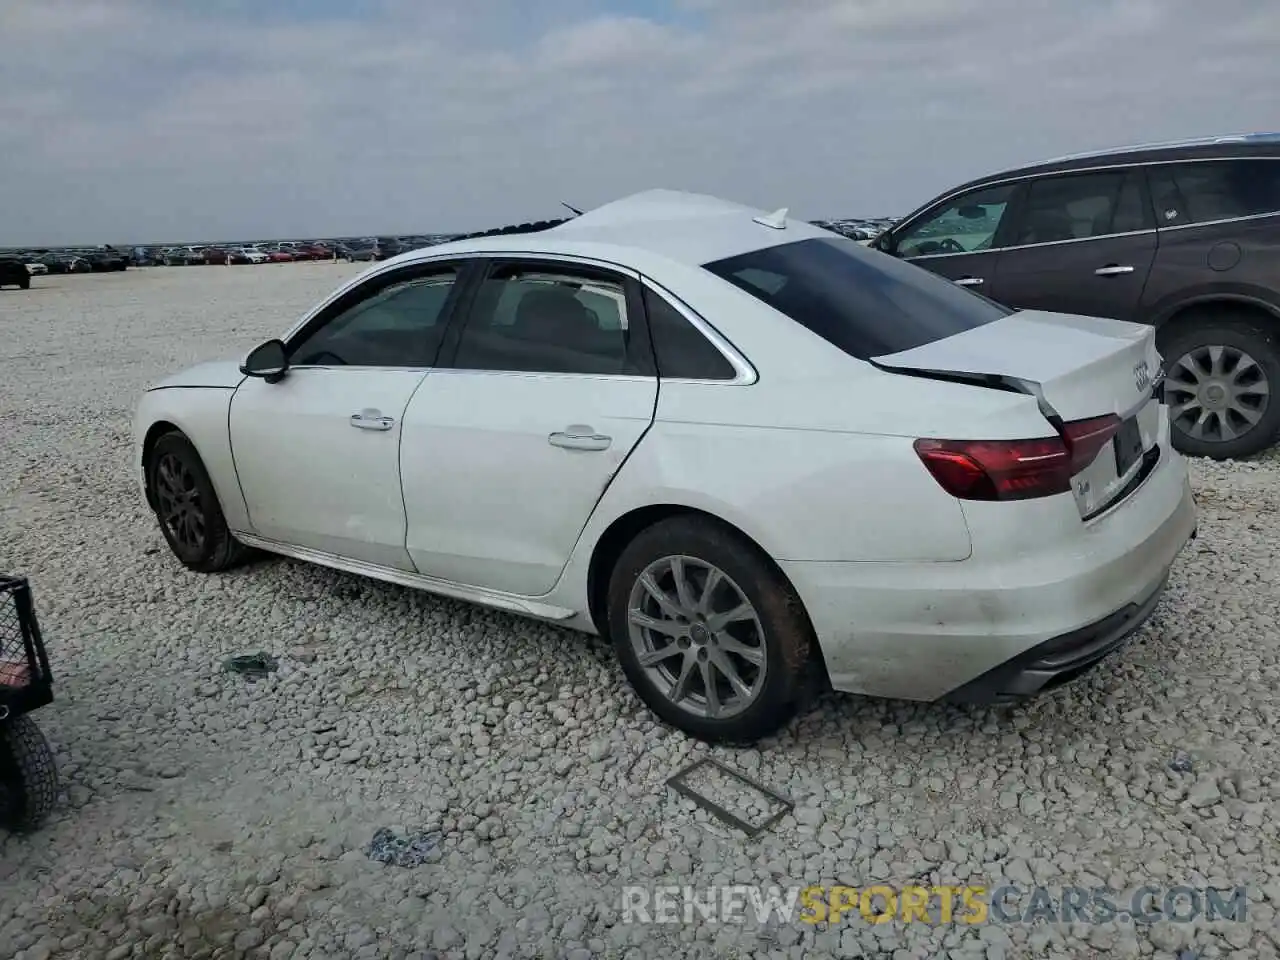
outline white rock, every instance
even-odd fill
[[[1217,803],[1221,798],[1221,793],[1215,779],[1209,776],[1205,776],[1198,779],[1187,792],[1187,799],[1193,808],[1203,808]]]

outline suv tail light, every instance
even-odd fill
[[[915,441],[914,448],[927,469],[948,493],[960,499],[991,501],[1018,500],[1050,496],[1070,491],[1071,478],[1089,466],[1120,428],[1122,421],[1118,416],[1109,415],[1065,423],[1059,436],[1018,440],[959,440],[920,439]]]

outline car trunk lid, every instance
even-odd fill
[[[1071,487],[1083,519],[1100,514],[1133,491],[1144,471],[1149,471],[1159,455],[1160,405],[1152,394],[1160,379],[1160,362],[1152,327],[1114,320],[1023,310],[941,340],[895,354],[873,358],[872,363],[886,371],[933,378],[960,379],[1001,389],[1017,389],[1035,396],[1048,422],[1064,437],[1079,422],[1114,417],[1108,442],[1099,445],[1097,454],[1074,473]]]

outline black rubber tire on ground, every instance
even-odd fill
[[[754,544],[733,529],[708,517],[678,516],[657,523],[638,534],[619,556],[611,575],[608,592],[607,617],[609,635],[626,677],[641,699],[663,721],[707,742],[751,743],[776,732],[793,718],[805,693],[811,667],[810,652],[816,645],[811,624],[799,596],[774,565]],[[697,716],[671,703],[643,671],[629,636],[628,605],[632,588],[640,574],[653,562],[676,554],[714,564],[737,583],[757,611],[763,631],[767,667],[764,687],[755,703],[739,714],[723,721]]]
[[[20,289],[27,290],[30,288],[31,282],[30,277],[19,280],[19,285]]]
[[[56,805],[59,787],[54,755],[45,737],[31,718],[25,715],[0,723],[0,828],[16,832],[29,832],[38,829],[45,821]]]
[[[234,538],[229,529],[210,478],[195,448],[184,434],[175,430],[162,435],[151,449],[146,466],[146,480],[159,526],[172,552],[188,568],[198,572],[211,573],[224,571],[243,563],[253,552]],[[173,455],[190,471],[198,497],[198,503],[204,519],[204,538],[196,547],[188,547],[176,538],[161,516],[159,500],[156,496],[158,466],[166,455]]]
[[[1212,308],[1178,321],[1176,325],[1161,331],[1159,344],[1167,372],[1172,373],[1174,364],[1188,352],[1200,347],[1218,345],[1233,347],[1249,354],[1261,368],[1270,388],[1270,400],[1262,417],[1252,429],[1232,441],[1210,442],[1194,439],[1176,426],[1171,428],[1173,446],[1183,453],[1215,459],[1231,459],[1251,456],[1270,448],[1280,436],[1280,335],[1248,314],[1226,308]],[[1172,414],[1174,398],[1170,395],[1169,401]]]

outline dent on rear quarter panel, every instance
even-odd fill
[[[920,464],[909,439],[787,429],[657,421],[603,498],[592,525],[604,524],[634,508],[656,503],[673,503],[707,511],[742,529],[777,560],[816,561],[960,561],[971,553],[969,533],[958,502],[943,491]]]

